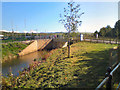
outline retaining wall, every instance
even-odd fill
[[[44,49],[49,49],[50,50],[51,49],[60,48],[65,44],[66,40],[60,39],[52,39],[54,40],[50,39],[38,39],[40,40],[36,40],[23,50],[19,53],[17,54],[20,56],[22,56],[36,51]]]
[[[32,43],[19,53],[17,54],[20,56],[22,56],[33,52],[37,51],[41,49],[45,49],[43,48],[52,40],[50,39],[40,39],[42,40],[38,39],[40,40],[36,40]]]

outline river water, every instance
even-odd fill
[[[9,60],[6,62],[2,64],[2,74],[3,76],[7,76],[8,72],[9,74],[10,68],[11,68],[13,75],[17,75],[18,76],[19,75],[19,71],[21,71],[25,68],[28,68],[29,67],[29,63],[30,65],[33,61],[35,59],[43,58],[46,53],[47,55],[47,51],[36,51],[38,52],[34,52],[20,57],[10,60]]]

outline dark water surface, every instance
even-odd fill
[[[13,75],[19,75],[19,71],[21,71],[25,68],[28,68],[30,66],[28,65],[32,63],[34,59],[38,59],[43,57],[44,55],[45,54],[49,52],[47,51],[36,51],[38,52],[31,53],[17,58],[10,60],[9,60],[6,62],[2,64],[2,72],[3,76],[7,76],[8,72],[9,74],[10,68],[11,68]]]

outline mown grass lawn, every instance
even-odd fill
[[[71,47],[71,58],[67,58],[67,48],[63,48],[52,50],[52,55],[50,52],[50,57],[46,59],[46,62],[42,63],[33,69],[31,69],[28,73],[28,71],[18,77],[14,77],[13,79],[7,78],[4,79],[3,84],[4,85],[9,87],[13,87],[17,88],[21,87],[26,88],[65,88],[96,88],[99,83],[104,79],[106,71],[109,65],[109,49],[117,45],[106,44],[98,43],[81,42],[77,42],[79,43],[72,44]]]

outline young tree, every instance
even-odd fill
[[[63,17],[60,13],[60,18],[62,19],[58,20],[63,24],[68,33],[68,57],[70,57],[70,33],[73,32],[77,31],[78,26],[80,26],[82,21],[80,19],[81,15],[85,13],[83,11],[81,14],[80,9],[80,5],[79,4],[75,5],[75,2],[72,2],[72,1],[68,3],[68,7],[66,8],[64,8],[64,10]]]

